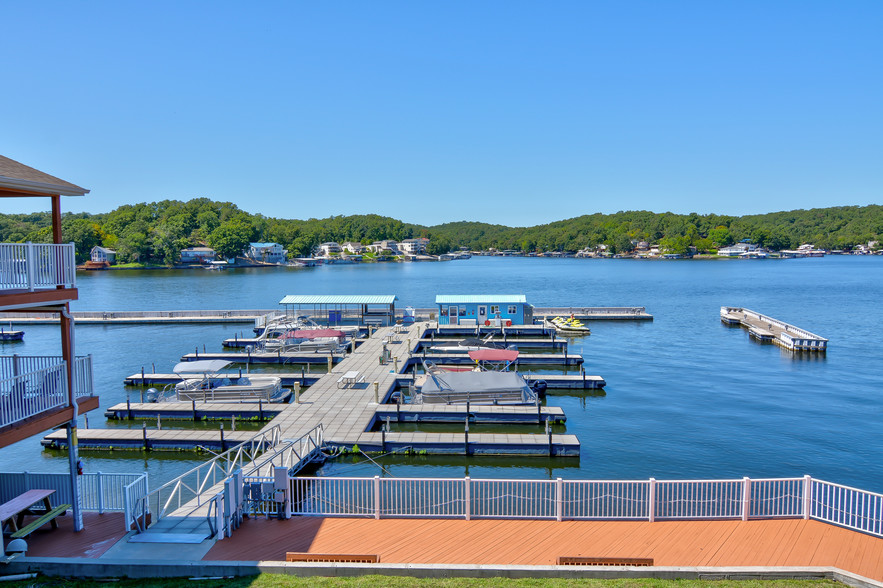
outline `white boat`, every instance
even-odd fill
[[[466,338],[459,341],[441,342],[429,347],[427,351],[438,352],[467,352],[485,349],[516,349],[515,346],[504,347],[501,345],[490,342],[494,335],[493,332],[484,339],[472,338]]]
[[[440,368],[429,362],[424,362],[425,374],[415,379],[415,392],[412,402],[418,404],[456,404],[461,403],[507,405],[535,405],[545,394],[547,386],[544,380],[529,381],[516,372],[506,370],[517,358],[518,352],[514,350],[483,350],[470,352],[469,356],[476,361],[476,367],[472,369],[459,367],[447,368]],[[495,365],[500,371],[486,369],[489,362]]]
[[[282,388],[282,378],[275,376],[227,374],[220,371],[232,363],[224,360],[201,360],[199,361],[178,363],[173,371],[182,378],[181,382],[166,386],[162,391],[147,395],[151,402],[177,401],[182,402],[254,402],[261,401],[273,403],[286,402],[292,391]]]
[[[346,334],[342,331],[337,329],[317,328],[310,329],[297,329],[288,331],[276,337],[263,340],[262,350],[266,352],[338,352],[344,350],[347,344]]]

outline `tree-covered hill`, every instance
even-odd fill
[[[778,250],[809,243],[824,248],[846,249],[875,240],[883,240],[883,205],[849,206],[739,216],[660,213],[645,211],[629,211],[612,214],[592,214],[531,227],[512,227],[465,221],[429,226],[414,225],[379,215],[334,216],[323,219],[281,219],[249,214],[231,203],[199,198],[186,202],[166,201],[121,206],[113,211],[99,214],[66,213],[63,218],[64,240],[76,242],[78,261],[86,260],[92,247],[100,244],[118,251],[118,262],[174,264],[182,247],[207,244],[228,258],[241,252],[250,240],[282,243],[293,256],[309,256],[317,245],[327,241],[368,243],[385,239],[401,240],[421,236],[430,238],[429,253],[441,253],[461,247],[477,250],[493,248],[526,251],[574,251],[604,243],[614,252],[629,252],[637,241],[657,243],[670,252],[684,252],[691,245],[703,253],[745,239]],[[51,216],[45,213],[0,215],[0,242],[51,241]]]

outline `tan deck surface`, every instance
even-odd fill
[[[883,580],[883,540],[816,521],[801,520],[642,522],[475,520],[381,519],[297,517],[287,521],[247,519],[232,537],[218,542],[206,555],[205,560],[285,560],[286,551],[378,554],[382,563],[435,563],[553,565],[558,556],[616,557],[651,557],[657,566],[833,566],[878,580]]]

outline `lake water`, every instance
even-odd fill
[[[883,319],[883,257],[832,257],[792,260],[639,261],[476,257],[448,263],[378,264],[282,269],[91,272],[77,275],[81,298],[73,310],[130,310],[275,308],[285,294],[397,294],[398,306],[433,307],[436,294],[522,293],[536,306],[644,306],[656,319],[651,322],[592,321],[592,335],[572,342],[571,351],[583,354],[587,373],[603,376],[609,384],[603,393],[553,393],[546,403],[563,408],[568,418],[564,431],[578,436],[582,446],[580,459],[389,456],[378,460],[394,476],[550,477],[607,479],[776,477],[808,475],[877,492],[883,491],[883,439],[880,365]],[[103,409],[127,398],[123,378],[142,369],[168,371],[180,356],[196,349],[220,350],[222,339],[249,328],[245,325],[106,326],[80,325],[76,332],[77,353],[94,355],[95,381]],[[722,305],[746,307],[780,319],[830,339],[827,355],[793,355],[775,346],[755,343],[744,329],[727,327],[718,320]],[[88,471],[149,471],[152,488],[196,463],[191,454],[83,453]],[[36,436],[0,452],[0,470],[65,471],[65,453],[43,451]],[[1,345],[0,354],[59,354],[56,326],[26,326],[25,343]],[[322,472],[329,475],[376,475],[378,468],[361,457],[326,464]],[[92,427],[110,426],[99,409],[88,416]]]

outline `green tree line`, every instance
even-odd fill
[[[65,213],[62,220],[64,241],[76,243],[78,262],[87,260],[92,246],[101,245],[117,251],[117,262],[173,265],[179,260],[181,248],[203,245],[210,246],[225,258],[241,254],[249,242],[260,241],[282,243],[293,257],[309,256],[320,243],[355,241],[365,244],[384,239],[400,240],[417,237],[430,238],[429,252],[438,254],[464,247],[471,250],[574,251],[603,244],[614,253],[629,252],[640,241],[659,244],[666,252],[685,253],[691,246],[704,253],[746,239],[774,250],[789,249],[806,242],[825,249],[847,249],[873,240],[883,241],[883,205],[849,206],[738,216],[660,213],[645,211],[628,211],[611,214],[593,214],[530,227],[513,227],[466,221],[429,226],[414,225],[379,215],[334,216],[322,219],[280,219],[247,213],[231,203],[199,198],[185,202],[168,200],[157,202],[125,205],[105,214]],[[25,214],[0,215],[0,240],[4,242],[51,242],[51,215],[47,212]]]

